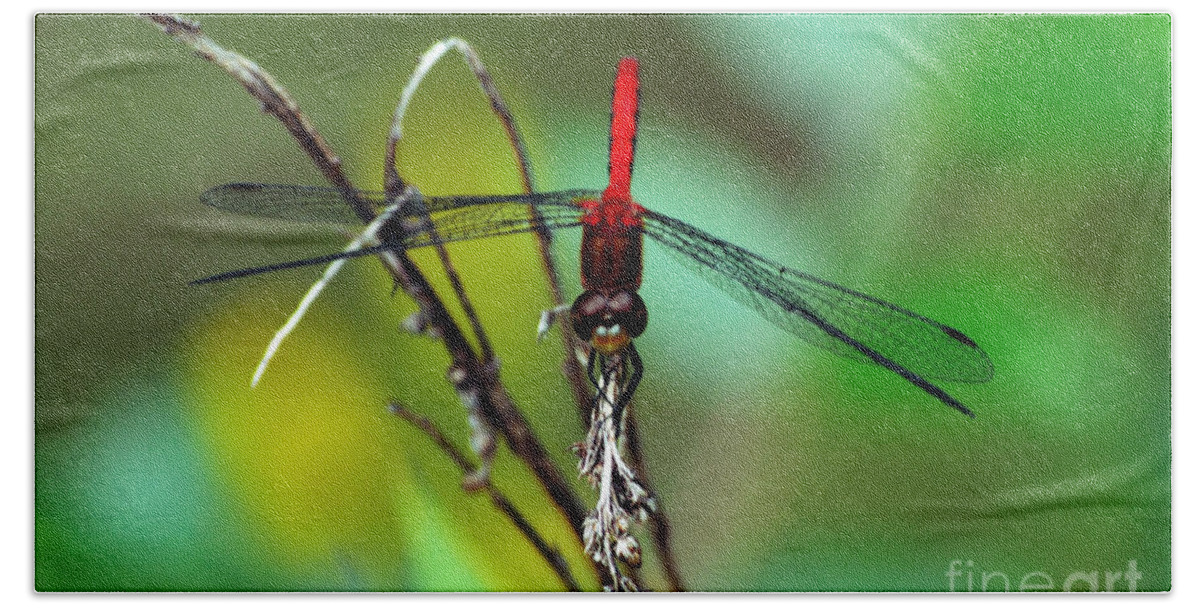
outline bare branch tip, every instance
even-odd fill
[[[199,24],[195,22],[174,14],[160,13],[142,13],[142,17],[160,26],[163,31],[170,35],[176,35],[180,33],[186,33],[194,35],[199,35],[201,31]]]

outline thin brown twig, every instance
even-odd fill
[[[431,326],[439,328],[442,339],[453,361],[448,375],[468,411],[477,410],[484,416],[488,424],[499,431],[512,451],[530,468],[550,497],[568,519],[581,542],[583,538],[583,522],[587,512],[558,469],[524,417],[514,405],[499,380],[497,366],[484,364],[476,359],[473,351],[458,327],[454,325],[441,301],[434,297],[429,297],[432,291],[425,282],[425,287],[405,288],[427,314]],[[420,277],[419,272],[406,255],[399,258],[406,271]],[[607,579],[607,574],[597,567],[597,574],[603,585]]]
[[[474,76],[506,134],[514,153],[524,192],[531,193],[536,189],[527,150],[515,119],[489,72],[479,56],[469,44],[457,38],[450,38],[438,42],[424,55],[402,97],[397,114],[402,112],[415,88],[428,70],[448,51],[457,50]],[[564,330],[561,334],[564,351],[563,373],[567,379],[583,424],[589,425],[592,394],[581,363],[576,354],[578,347],[577,340],[572,332]],[[531,205],[529,209],[543,269],[547,277],[552,299],[552,309],[562,307],[564,296],[560,276],[552,254],[552,237],[540,210]],[[400,139],[398,116],[394,121],[390,138]],[[452,284],[458,291],[457,273],[449,273]],[[483,346],[484,360],[491,359],[491,349]],[[463,306],[469,318],[474,324],[473,309]],[[389,143],[389,151],[393,151],[393,145]]]
[[[523,188],[526,193],[534,193],[535,185],[526,148],[515,119],[482,61],[470,45],[463,43],[460,48],[465,61],[479,83],[493,110],[504,129],[512,147],[522,180]],[[578,349],[577,339],[572,332],[565,329],[560,332],[564,351],[563,371],[571,388],[582,423],[585,427],[590,424],[590,413],[592,398],[590,387],[585,378],[585,372],[576,353]],[[535,228],[534,233],[537,239],[541,262],[547,276],[552,298],[552,308],[559,308],[565,301],[559,273],[552,254],[552,237],[540,211],[535,206],[530,206],[530,212]]]
[[[481,363],[429,283],[403,251],[383,253],[380,257],[394,278],[417,303],[432,327],[436,329],[453,361],[448,376],[468,410],[478,408],[501,433],[514,453],[525,462],[569,522],[582,542],[582,527],[586,511],[524,418],[511,402],[498,377],[498,366]],[[340,169],[340,161],[303,115],[289,94],[257,65],[238,54],[221,47],[204,35],[198,24],[172,15],[150,14],[145,17],[160,26],[164,32],[193,49],[198,55],[222,68],[242,84],[251,95],[262,103],[263,108],[281,121],[330,182],[340,189],[347,202],[365,224],[375,217],[374,209],[357,195],[357,190]],[[394,164],[388,163],[388,198],[395,198],[406,192],[403,182],[395,172]],[[608,576],[597,568],[602,584]]]
[[[505,514],[542,556],[554,571],[568,591],[580,591],[579,586],[572,575],[566,561],[560,552],[546,542],[510,500],[488,479],[482,484],[482,489],[486,490],[494,505]],[[460,469],[465,475],[470,476],[477,468],[465,454],[452,444],[445,435],[432,421],[397,402],[392,402],[389,406],[390,411],[412,424],[429,437]]]
[[[407,107],[416,88],[424,77],[425,73],[437,58],[435,51],[439,45],[435,45],[434,49],[426,52],[401,95],[394,112],[386,143],[384,164],[385,191],[399,193],[405,189],[405,185],[397,170],[399,143],[403,136],[402,123]],[[429,220],[427,212],[423,210],[426,223],[421,229],[429,232],[446,275],[480,346],[480,359],[485,362],[495,360],[494,350],[481,321],[457,270],[453,264],[443,241],[437,238],[436,226]]]

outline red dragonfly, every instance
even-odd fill
[[[619,63],[613,92],[608,186],[604,191],[578,190],[513,195],[432,197],[421,199],[424,208],[402,212],[395,220],[427,214],[435,229],[408,233],[378,245],[351,251],[217,274],[193,283],[207,283],[400,249],[533,231],[530,206],[538,208],[544,226],[553,229],[582,226],[581,279],[584,291],[571,306],[570,322],[578,337],[592,346],[589,376],[597,362],[621,355],[632,368],[613,415],[616,421],[642,376],[642,362],[632,342],[647,329],[647,308],[638,293],[642,277],[643,235],[665,246],[709,280],[780,327],[817,346],[843,356],[884,367],[959,412],[974,418],[972,411],[929,379],[976,383],[987,382],[994,372],[989,358],[977,344],[960,331],[896,305],[779,264],[676,219],[648,210],[631,198],[631,181],[636,135],[639,89],[637,59],[624,57]],[[201,195],[206,204],[233,212],[292,220],[352,223],[356,220],[338,189],[305,186],[235,183],[214,188]],[[359,192],[361,199],[384,206],[383,192]]]

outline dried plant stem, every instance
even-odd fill
[[[597,393],[586,440],[575,448],[580,458],[579,471],[598,491],[597,505],[585,521],[585,550],[594,561],[605,569],[616,584],[606,589],[617,591],[637,591],[642,588],[638,570],[642,562],[640,545],[631,533],[632,524],[645,521],[648,515],[656,510],[656,500],[633,469],[626,463],[622,455],[622,413],[617,405],[622,403],[622,392],[626,390],[625,355],[619,354],[599,359],[600,373],[597,379]],[[622,571],[621,564],[629,567]]]
[[[568,591],[580,591],[578,584],[574,579],[565,560],[559,551],[547,543],[513,504],[488,479],[481,488],[486,491],[497,509],[504,513],[530,542],[550,566]],[[476,469],[464,453],[457,449],[440,430],[429,419],[414,412],[400,403],[392,402],[389,407],[393,413],[411,423],[429,437],[462,471],[465,475],[470,476]]]
[[[288,320],[276,333],[268,345],[252,377],[251,386],[256,387],[268,365],[284,340],[295,328],[315,300],[348,260],[344,258],[330,263],[318,281],[312,285]],[[372,243],[377,243],[377,235],[382,226],[399,210],[399,205],[392,205],[377,216],[358,237],[353,240],[343,251],[348,252],[356,251]]]
[[[273,78],[253,62],[237,53],[224,49],[205,35],[198,24],[175,15],[157,14],[145,14],[145,18],[157,24],[169,35],[191,48],[201,57],[221,67],[241,84],[251,95],[262,103],[262,109],[279,119],[330,183],[343,191],[348,203],[365,225],[376,216],[370,205],[354,195],[354,186],[341,170],[341,162],[301,112],[293,99]]]
[[[479,410],[488,422],[499,430],[514,453],[523,460],[570,523],[582,542],[586,511],[524,418],[511,402],[498,377],[498,368],[493,361],[480,361],[427,280],[405,253],[388,251],[379,256],[395,280],[416,302],[431,326],[441,338],[453,361],[447,375],[468,411]],[[270,113],[280,120],[330,182],[340,189],[347,202],[364,223],[370,223],[375,217],[374,209],[356,195],[357,190],[341,170],[340,161],[300,111],[298,106],[281,86],[257,65],[238,54],[223,48],[203,34],[198,24],[173,15],[150,14],[145,17],[160,26],[164,32],[191,48],[201,57],[219,66],[236,79]],[[387,168],[389,198],[399,197],[408,190],[389,161]],[[607,573],[596,568],[602,584],[609,584]]]
[[[397,108],[389,140],[400,141],[403,133],[402,118],[417,88],[434,64],[451,50],[459,52],[476,79],[508,137],[516,160],[524,191],[529,194],[536,190],[526,148],[515,119],[478,54],[469,44],[459,38],[449,38],[437,42],[422,56],[402,94]],[[562,331],[561,335],[565,354],[563,368],[584,426],[589,425],[592,397],[591,388],[586,380],[584,368],[574,355],[580,346],[572,331]],[[565,301],[560,276],[552,254],[552,238],[538,209],[531,206],[530,212],[535,228],[541,262],[551,291],[553,308],[561,308]],[[389,153],[395,154],[394,148],[389,144]],[[394,166],[393,160],[387,166]]]

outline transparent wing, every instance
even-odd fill
[[[316,222],[355,225],[361,223],[347,204],[340,189],[316,186],[296,186],[289,183],[227,183],[200,194],[200,202],[220,210],[249,216],[282,219],[291,222]],[[495,194],[461,197],[427,197],[422,200],[431,213],[482,205],[513,204],[554,207],[565,206],[576,206],[576,200],[584,198],[600,198],[600,192],[592,189],[569,189],[565,191],[527,194]],[[385,205],[384,193],[361,190],[353,194],[382,210]]]
[[[403,241],[405,248],[420,248],[440,242],[447,243],[529,232],[537,227],[530,209],[532,203],[539,213],[542,225],[550,230],[579,226],[582,211],[575,201],[578,197],[570,196],[548,198],[539,194],[535,201],[524,197],[462,197],[425,199],[433,229],[424,224],[421,216],[411,216],[407,219],[412,223]],[[573,193],[553,193],[573,196]]]
[[[578,219],[579,213],[576,201],[582,198],[599,197],[599,191],[572,190],[558,192],[506,195],[436,197],[423,198],[423,202],[444,240],[461,240],[529,231],[533,229],[529,212],[529,206],[536,207],[551,227],[558,227]],[[336,188],[278,184],[234,183],[211,188],[201,195],[202,202],[215,208],[244,215],[289,221],[326,223],[347,226],[359,226],[361,222],[345,202],[342,192]],[[384,192],[356,191],[357,196],[380,209],[386,206]]]
[[[196,280],[193,284],[210,283],[375,254],[391,249],[426,247],[439,242],[444,243],[531,232],[540,226],[550,230],[579,226],[582,211],[578,203],[581,198],[598,197],[600,192],[584,190],[518,195],[436,197],[421,200],[424,210],[418,204],[406,209],[407,215],[396,214],[380,229],[387,234],[384,244],[310,258],[224,272]],[[344,226],[361,225],[338,189],[289,185],[251,184],[229,184],[211,189],[201,196],[205,203],[225,211],[290,221],[321,222]],[[378,192],[357,192],[358,196],[375,205],[382,205],[384,195]],[[537,210],[539,217],[535,219],[530,207]]]
[[[882,365],[942,399],[944,394],[918,376],[961,382],[986,382],[992,377],[993,367],[986,353],[960,331],[890,303],[778,264],[680,221],[649,211],[645,215],[645,234],[665,246],[708,280],[780,327],[817,346],[846,357]]]
[[[343,200],[341,191],[334,188],[291,185],[245,183],[231,183],[209,189],[200,195],[200,199],[204,204],[221,210],[249,216],[299,222],[316,222],[351,226],[362,223]],[[357,195],[378,208],[383,208],[384,196],[382,192],[359,191]]]

